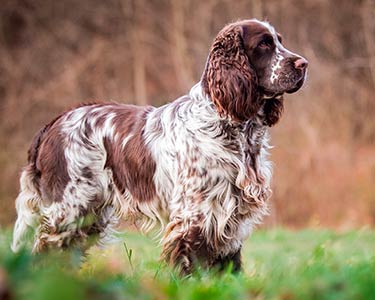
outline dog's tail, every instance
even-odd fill
[[[50,128],[58,118],[57,118],[45,126],[35,135],[28,151],[28,164],[22,172],[20,179],[20,192],[16,200],[17,219],[13,231],[13,239],[11,247],[12,251],[16,252],[20,250],[24,243],[29,229],[37,227],[39,222],[40,216],[39,212],[41,203],[41,196],[39,188],[39,182],[41,175],[41,173],[37,166],[37,161],[40,147]]]

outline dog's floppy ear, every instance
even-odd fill
[[[279,120],[281,117],[283,110],[284,106],[283,105],[283,97],[281,96],[277,98],[275,98],[267,99],[263,107],[264,118],[264,122],[263,124],[270,127],[274,126]]]
[[[242,35],[244,29],[240,26],[233,26],[229,25],[222,30],[215,39],[210,51],[205,70],[202,79],[203,88],[215,104],[220,115],[224,116],[228,116],[237,121],[246,121],[259,111],[260,105],[260,96],[258,90],[257,78],[255,73],[251,66],[245,51]]]

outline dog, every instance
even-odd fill
[[[243,242],[267,212],[267,203],[270,196],[271,164],[268,159],[269,139],[268,128],[277,123],[283,111],[283,94],[297,92],[306,80],[308,62],[305,58],[288,50],[283,46],[281,37],[269,23],[251,19],[232,23],[224,27],[213,41],[201,80],[184,96],[159,108],[110,103],[102,103],[83,105],[62,114],[39,131],[34,138],[28,153],[28,163],[20,178],[21,192],[16,200],[17,220],[15,224],[12,248],[16,252],[24,243],[26,233],[30,227],[35,229],[34,253],[51,248],[63,248],[75,245],[83,246],[91,236],[97,236],[100,244],[108,242],[120,220],[142,220],[144,229],[148,229],[158,222],[162,223],[162,257],[183,274],[190,274],[198,262],[208,268],[217,267],[222,268],[231,263],[234,271],[241,270],[241,249]]]

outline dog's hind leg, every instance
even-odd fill
[[[82,224],[88,222],[88,213],[84,213],[79,207],[70,203],[62,202],[55,202],[47,206],[41,208],[41,215],[40,222],[35,235],[35,240],[33,248],[33,252],[36,253],[44,251],[50,248],[66,248],[73,244],[77,245],[80,249],[82,245],[85,241],[87,237],[85,232],[81,230]]]
[[[29,171],[27,169],[22,172],[21,178],[20,180],[21,190],[16,200],[17,219],[14,227],[13,234],[13,239],[11,247],[12,251],[16,252],[20,250],[24,244],[28,231],[33,228],[37,227],[38,222],[40,217],[39,212],[41,201],[40,197],[34,185]]]
[[[79,201],[70,194],[65,195],[71,200],[66,199],[61,202],[55,202],[45,207],[42,206],[40,214],[41,215],[40,224],[37,230],[34,243],[33,252],[40,252],[51,248],[64,249],[70,247],[78,248],[81,250],[85,250],[99,240],[100,243],[104,244],[109,241],[114,230],[113,227],[119,222],[119,215],[116,210],[112,205],[110,192],[107,196],[109,197],[108,202],[101,198],[101,193],[96,195],[92,194],[86,196],[82,193]],[[99,202],[90,201],[90,199],[97,199]],[[83,186],[82,190],[87,191]]]

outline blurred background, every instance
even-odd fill
[[[191,86],[200,79],[211,42],[217,33],[226,23],[240,19],[254,17],[270,21],[282,35],[286,47],[306,57],[310,61],[308,82],[299,93],[286,96],[284,116],[279,124],[271,130],[274,148],[271,153],[274,164],[272,211],[264,226],[310,227],[328,227],[343,230],[375,225],[375,0],[369,0],[188,0],[79,0],[48,1],[44,0],[1,0],[0,13],[0,226],[11,225],[15,217],[14,200],[17,195],[20,170],[26,164],[27,150],[33,136],[38,129],[64,110],[83,102],[95,100],[111,100],[126,103],[162,105],[188,92]]]

